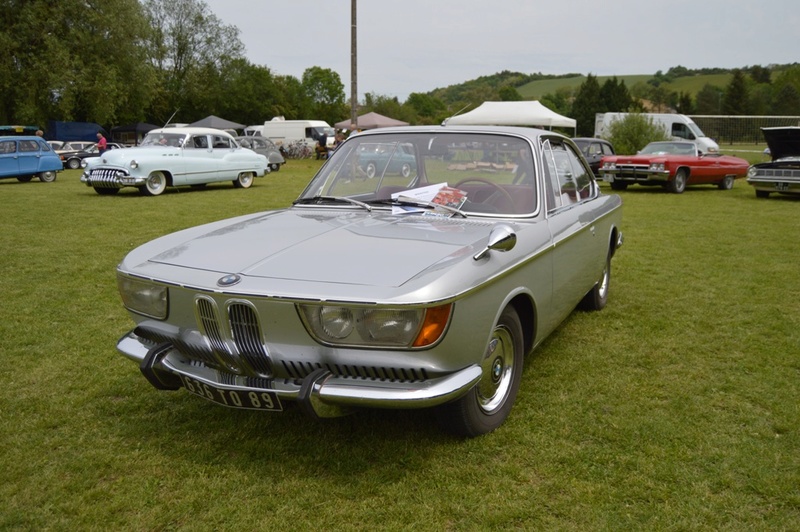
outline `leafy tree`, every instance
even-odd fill
[[[737,68],[733,73],[733,76],[726,88],[722,104],[722,113],[728,115],[745,115],[750,114],[748,96],[748,90],[743,72]]]
[[[567,116],[572,112],[571,106],[571,102],[573,98],[573,92],[571,88],[566,87],[562,87],[557,89],[555,93],[548,93],[541,97],[539,101],[548,108],[560,114]]]
[[[669,140],[666,131],[659,125],[654,123],[652,119],[644,114],[631,113],[618,120],[612,121],[608,128],[608,132],[605,136],[613,145],[617,153],[624,154],[635,154],[650,142]]]
[[[419,93],[411,93],[407,99],[404,105],[412,108],[417,118],[413,123],[430,124],[435,124],[439,123],[447,117],[447,109],[445,104],[439,99],[429,94]]]
[[[719,115],[722,111],[721,107],[722,103],[723,89],[707,83],[697,93],[696,98],[695,113],[702,115]]]
[[[501,101],[521,101],[524,99],[517,90],[517,89],[512,86],[505,86],[500,88],[499,92],[499,96]]]
[[[150,61],[157,71],[161,90],[150,106],[153,118],[165,120],[176,110],[181,108],[180,119],[192,121],[208,115],[208,102],[219,96],[219,72],[230,61],[242,58],[244,48],[238,36],[239,31],[235,26],[225,25],[209,9],[206,3],[201,0],[143,0],[143,5],[151,27],[148,43]]]
[[[599,112],[604,112],[608,111],[615,112],[624,112],[628,111],[632,103],[632,98],[623,79],[619,81],[615,75],[604,82],[600,90],[600,94],[603,106]]]
[[[572,111],[570,116],[577,121],[577,136],[590,136],[594,135],[595,117],[596,113],[602,112],[603,106],[601,98],[600,89],[596,76],[589,74],[586,79],[579,88],[572,106]]]
[[[682,91],[676,94],[672,93],[675,97],[674,107],[676,111],[681,114],[692,114],[694,109],[691,96],[689,93]]]
[[[309,100],[314,118],[333,123],[347,115],[345,100],[344,86],[338,73],[332,70],[315,66],[304,70],[301,83],[304,93]]]
[[[4,47],[0,61],[0,114],[4,122],[42,124],[49,118],[98,122],[107,124],[122,120],[141,118],[156,82],[145,59],[143,43],[148,31],[148,25],[137,0],[108,0],[90,8],[82,0],[64,0],[57,2],[42,0],[5,0],[0,11],[0,44]]]
[[[794,84],[784,84],[775,96],[772,111],[775,115],[794,116],[800,114],[800,91]]]
[[[763,67],[759,65],[753,65],[749,70],[750,76],[755,83],[762,84],[770,84],[771,80],[771,71],[767,68]]]

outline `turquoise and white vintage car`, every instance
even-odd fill
[[[250,188],[254,179],[269,172],[267,158],[240,146],[229,133],[216,129],[187,127],[150,130],[139,147],[112,150],[85,162],[81,182],[91,187],[99,194],[116,194],[123,187],[137,187],[142,195],[156,196],[162,194],[167,187],[198,186],[216,182],[231,181],[236,188]]]
[[[444,427],[460,435],[475,436],[500,427],[513,407],[522,376],[524,356],[541,343],[578,306],[599,310],[607,304],[611,275],[611,260],[622,241],[620,196],[603,194],[582,154],[568,138],[550,131],[512,127],[423,126],[379,129],[360,133],[341,144],[290,208],[241,216],[163,236],[130,252],[117,267],[121,297],[136,325],[116,344],[120,352],[134,362],[151,384],[162,390],[184,389],[215,403],[235,408],[277,411],[294,402],[316,417],[334,416],[362,408],[435,408]],[[363,168],[363,153],[380,145],[383,157],[371,176]],[[395,171],[394,155],[408,165],[408,172]]]

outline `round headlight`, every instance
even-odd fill
[[[135,160],[131,160],[131,161],[129,164],[130,168],[135,169],[139,166],[137,161]]]
[[[333,307],[325,306],[319,308],[318,319],[323,332],[330,338],[339,340],[345,338],[350,335],[353,330],[354,324],[353,315],[350,309],[342,307]]]
[[[358,330],[361,337],[365,340],[391,345],[407,345],[413,340],[417,333],[420,323],[421,313],[417,310],[389,309],[364,309],[362,318],[358,324]]]

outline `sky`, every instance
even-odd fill
[[[357,5],[357,86],[360,101],[366,93],[398,98],[402,103],[412,91],[422,93],[507,70],[521,73],[617,75],[652,74],[680,65],[692,69],[719,67],[727,68],[800,62],[800,11],[795,0],[763,0],[759,2],[736,0],[672,0],[668,2],[643,0],[360,0]],[[307,68],[317,66],[338,72],[348,99],[351,91],[351,0],[204,0],[211,12],[227,25],[237,26],[249,62],[267,67],[276,75],[290,75],[300,79]]]

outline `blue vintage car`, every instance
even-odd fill
[[[34,176],[43,182],[53,182],[56,178],[56,172],[61,171],[63,167],[60,157],[54,152],[44,139],[36,136],[9,136],[0,138],[0,178],[16,178],[21,182],[30,182]]]

